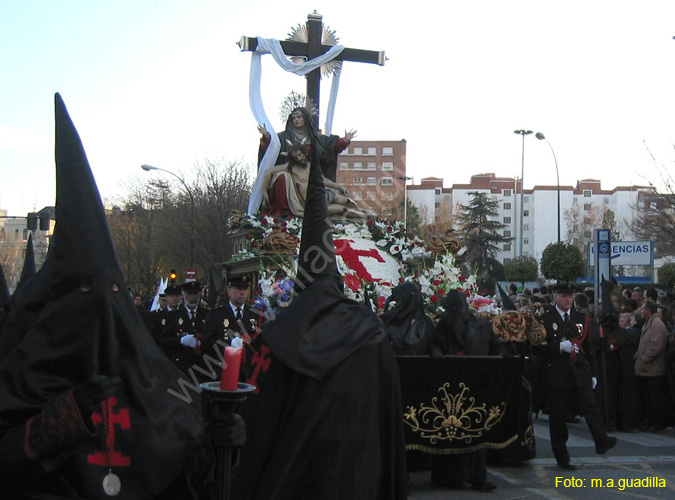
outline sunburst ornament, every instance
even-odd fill
[[[297,42],[308,43],[309,39],[309,34],[306,24],[298,24],[288,35],[287,41],[293,41]],[[337,45],[339,43],[339,39],[336,35],[335,30],[331,30],[329,26],[323,25],[321,40],[322,45],[333,46]],[[321,66],[321,77],[328,77],[336,73],[341,66],[342,62],[333,60],[326,63]],[[307,58],[299,56],[289,56],[290,60],[295,63],[303,62]]]
[[[312,99],[304,94],[292,91],[284,98],[280,108],[280,116],[284,124],[294,108],[303,107],[307,109],[311,116],[316,116],[318,112],[316,105]]]

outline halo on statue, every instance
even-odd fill
[[[306,108],[311,116],[315,116],[319,113],[316,105],[312,99],[306,95],[293,91],[291,91],[284,99],[280,107],[280,116],[283,124],[285,123],[293,110],[300,107]]]
[[[309,32],[306,24],[298,24],[288,35],[287,41],[293,41],[305,43],[308,43],[309,39]],[[330,46],[334,46],[339,43],[339,39],[336,35],[335,30],[331,30],[329,26],[323,25],[321,40],[322,45]],[[321,74],[322,78],[326,78],[336,73],[341,66],[342,62],[333,60],[326,63],[321,66]],[[304,62],[307,58],[298,56],[290,56],[289,59],[295,63]]]

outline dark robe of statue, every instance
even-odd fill
[[[286,123],[285,129],[277,134],[280,142],[280,151],[275,165],[289,162],[289,152],[292,145],[298,143],[302,144],[308,148],[308,155],[314,162],[317,157],[320,164],[323,175],[332,181],[336,182],[337,162],[338,156],[350,143],[336,135],[324,135],[319,133],[311,113],[305,107],[296,107],[290,113]],[[259,150],[258,164],[260,162],[269,144],[269,140],[262,138]],[[304,119],[304,127],[295,127],[293,123],[293,114],[300,112]],[[313,155],[316,149],[316,157]]]

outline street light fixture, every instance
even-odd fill
[[[530,130],[515,130],[514,133],[522,136],[522,149],[521,172],[521,182],[520,205],[521,203],[520,212],[520,231],[519,252],[519,256],[522,257],[523,256],[524,224],[524,151],[525,141],[524,143],[525,136],[534,133]]]
[[[556,170],[557,188],[557,238],[558,244],[561,240],[561,208],[560,191],[559,172],[556,155],[550,143],[543,133],[537,132],[534,136],[539,140],[545,140],[549,146],[553,155]]]
[[[398,179],[404,181],[404,227],[407,231],[407,181],[413,179],[412,177],[404,176],[399,176]]]
[[[167,173],[175,177],[182,184],[190,198],[191,206],[191,221],[190,244],[190,268],[194,268],[194,219],[195,203],[193,193],[182,177],[179,176],[171,171],[150,165],[144,164],[140,167],[145,171],[155,170]]]

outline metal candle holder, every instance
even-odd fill
[[[249,393],[255,390],[255,385],[239,382],[237,390],[229,391],[220,389],[220,381],[199,384],[204,393],[202,399],[204,422],[216,422],[226,420],[237,411],[239,404],[246,399]],[[216,465],[215,476],[217,488],[217,500],[229,500],[231,472],[232,448],[228,447],[215,448]]]

